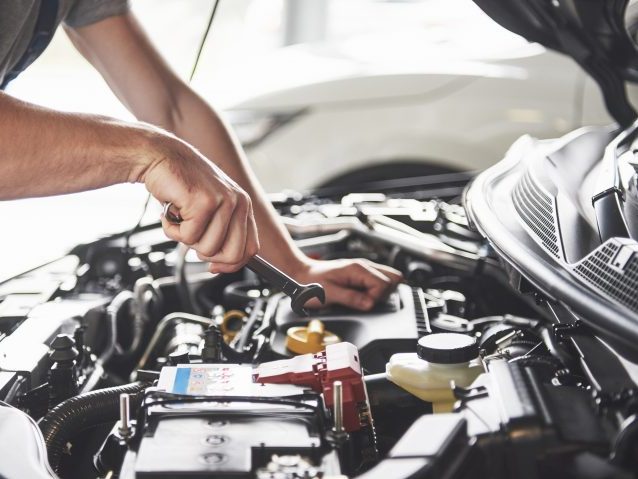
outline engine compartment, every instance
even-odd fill
[[[290,300],[248,271],[212,276],[192,252],[166,239],[156,224],[77,247],[69,256],[0,285],[0,414],[16,422],[14,435],[35,446],[11,457],[3,467],[21,477],[52,477],[41,457],[46,446],[50,465],[60,477],[166,478],[171,477],[324,478],[505,477],[630,477],[636,466],[636,366],[607,345],[568,308],[543,294],[499,257],[469,223],[461,199],[467,175],[447,175],[389,185],[366,192],[321,191],[311,196],[284,193],[272,199],[286,226],[306,255],[321,259],[366,258],[400,269],[407,281],[367,314],[330,306],[303,318],[290,311]],[[440,398],[429,402],[387,374],[391,359],[416,358],[418,340],[435,334],[463,334],[477,344],[476,375],[465,385],[438,371]],[[292,334],[302,334],[293,347]]]

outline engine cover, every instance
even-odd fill
[[[427,310],[414,289],[407,285],[401,284],[395,293],[391,294],[387,301],[378,305],[371,312],[355,312],[345,308],[333,307],[314,313],[312,317],[319,319],[325,324],[326,329],[338,335],[342,340],[353,344],[358,348],[362,365],[368,373],[377,373],[385,371],[385,366],[391,355],[397,352],[406,352],[413,351],[418,337],[418,325],[427,323]],[[286,347],[286,333],[290,327],[306,326],[308,318],[301,318],[291,311],[288,298],[274,297],[279,302],[275,316],[275,330],[271,337],[272,352],[285,357],[292,355]]]

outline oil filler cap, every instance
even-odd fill
[[[299,354],[317,353],[323,350],[328,345],[335,344],[342,341],[339,337],[330,331],[325,330],[325,325],[320,320],[314,319],[309,322],[307,327],[292,327],[287,330],[286,347],[294,353]]]
[[[468,362],[477,357],[479,353],[479,346],[476,338],[468,335],[456,333],[433,333],[419,339],[417,345],[417,355],[422,359],[432,363],[445,364],[452,364]]]

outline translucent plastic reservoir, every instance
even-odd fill
[[[452,410],[455,400],[452,390],[452,384],[461,387],[468,387],[483,370],[481,361],[476,357],[470,360],[457,363],[436,363],[425,360],[416,353],[400,353],[392,356],[386,366],[386,374],[388,379],[407,391],[425,401],[432,403],[434,412],[448,412]]]

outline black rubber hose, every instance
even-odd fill
[[[84,430],[98,425],[116,421],[119,416],[119,396],[123,393],[131,394],[130,403],[132,411],[140,407],[142,399],[142,392],[150,383],[136,382],[130,384],[97,390],[76,396],[62,402],[45,415],[39,424],[43,434],[47,449],[49,462],[52,468],[57,471],[61,456],[68,441]]]

